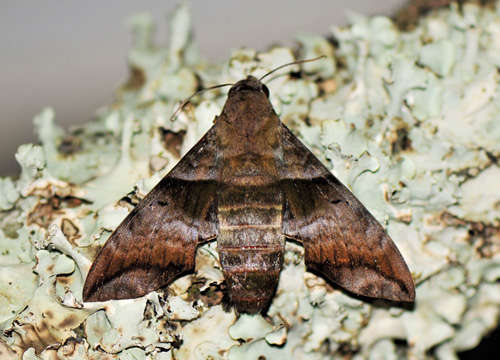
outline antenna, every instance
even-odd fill
[[[173,114],[170,119],[171,122],[173,122],[177,116],[180,111],[189,103],[192,98],[206,91],[226,86],[231,86],[235,84],[226,83],[228,84],[222,84],[209,87],[196,92],[181,102],[179,106]],[[259,81],[260,81],[269,75],[285,67],[297,64],[300,64],[319,60],[327,56],[323,55],[312,59],[300,60],[288,63],[280,66],[272,70],[260,78]]]
[[[208,90],[210,90],[226,86],[231,86],[235,84],[226,83],[228,84],[222,84],[209,87],[198,91],[193,94],[184,100],[182,102],[173,114],[170,119],[171,122],[173,122],[177,116],[180,111],[189,103],[192,98]]]
[[[312,59],[300,60],[288,63],[280,66],[274,69],[263,76],[259,79],[260,81],[269,75],[285,67],[297,64],[305,63],[320,60],[318,59],[326,58],[326,55],[323,55]]]

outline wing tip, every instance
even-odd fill
[[[113,300],[117,300],[134,299],[146,295],[156,289],[149,290],[146,292],[142,292],[136,291],[134,292],[118,291],[114,288],[109,286],[102,286],[96,289],[88,289],[84,288],[82,295],[83,302],[103,302]]]
[[[396,292],[392,292],[388,295],[384,294],[376,297],[392,301],[396,301],[412,303],[415,301],[415,288],[413,285],[409,287],[405,285],[405,289],[401,289],[401,291]]]
[[[411,274],[408,272],[405,277],[386,279],[379,278],[373,283],[369,283],[369,285],[364,285],[353,291],[359,295],[399,302],[406,302],[411,303],[415,301],[415,286]]]
[[[396,302],[404,302],[411,303],[415,301],[416,293],[413,279],[409,271],[402,276],[395,278],[388,278],[375,271],[362,268],[332,268],[321,268],[309,266],[309,270],[332,283],[336,284],[349,293],[356,295],[370,298],[383,299]]]

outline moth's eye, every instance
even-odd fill
[[[270,92],[269,94],[269,90],[266,85],[262,84],[262,90],[266,96],[267,97],[269,98]]]

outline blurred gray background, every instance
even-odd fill
[[[167,38],[166,14],[175,7],[178,1],[135,1],[131,0],[77,1],[58,0],[42,1],[17,0],[2,2],[0,6],[0,166],[0,176],[15,175],[20,171],[14,157],[18,146],[24,143],[36,141],[33,131],[32,118],[46,106],[55,108],[57,122],[66,128],[90,121],[98,108],[109,103],[112,99],[114,89],[128,77],[126,57],[131,43],[131,35],[126,26],[127,19],[136,12],[149,11],[157,23],[156,40],[163,45]],[[212,1],[192,0],[191,5],[195,39],[202,53],[212,61],[221,61],[228,58],[230,50],[244,46],[264,50],[271,44],[292,45],[295,34],[302,32],[329,35],[331,25],[346,25],[345,11],[351,10],[367,14],[381,14],[392,15],[406,4],[406,0],[353,1],[341,0],[333,1],[321,0],[258,0],[246,1],[224,0]]]

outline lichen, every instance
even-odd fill
[[[496,326],[500,311],[500,193],[498,189],[500,149],[499,63],[500,55],[500,5],[492,9],[466,3],[423,16],[413,31],[401,32],[388,17],[351,14],[349,27],[331,29],[335,42],[314,34],[298,34],[298,48],[275,47],[260,53],[252,49],[238,49],[222,64],[208,64],[195,48],[188,9],[184,3],[169,17],[171,39],[166,47],[156,45],[151,38],[154,26],[149,16],[140,14],[130,22],[136,40],[129,56],[131,76],[117,92],[116,102],[98,112],[96,120],[68,132],[56,125],[54,111],[46,108],[34,119],[40,145],[21,145],[16,156],[22,170],[18,179],[0,178],[0,358],[5,359],[112,359],[118,355],[123,359],[235,359],[280,358],[337,359],[456,358],[457,352],[473,348]],[[348,186],[386,228],[407,262],[417,285],[416,304],[409,306],[358,298],[306,271],[302,246],[288,242],[279,287],[266,317],[239,315],[224,306],[224,282],[214,242],[201,246],[197,252],[195,272],[142,298],[101,303],[82,303],[82,285],[94,256],[123,218],[202,136],[226,102],[226,87],[196,97],[171,123],[170,118],[179,102],[201,87],[237,81],[250,74],[258,77],[279,66],[296,59],[299,52],[304,58],[327,55],[326,59],[278,71],[267,81],[273,106],[284,123]]]

